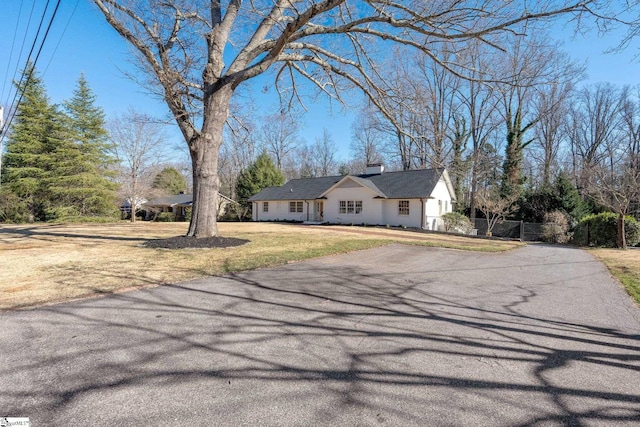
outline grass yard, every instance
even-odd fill
[[[479,251],[503,251],[522,245],[518,242],[486,240],[444,235],[414,233],[401,230],[353,227],[320,227],[267,223],[219,223],[221,235],[251,240],[248,244],[236,248],[166,250],[141,247],[141,243],[149,239],[169,237],[186,234],[187,223],[157,223],[141,222],[134,224],[123,222],[118,224],[22,225],[0,225],[0,310],[33,306],[46,303],[111,293],[124,290],[177,282],[204,276],[277,265],[321,256],[370,248],[394,242]]]
[[[640,305],[640,249],[629,249],[625,251],[616,249],[592,249],[594,255],[598,258],[608,267],[610,271],[624,286],[627,291],[635,300]]]

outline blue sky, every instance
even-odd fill
[[[125,111],[129,106],[156,116],[163,116],[168,112],[163,103],[145,92],[140,86],[123,76],[122,70],[131,70],[129,49],[124,40],[111,29],[89,0],[67,0],[62,2],[40,56],[37,67],[43,76],[51,101],[57,104],[70,97],[78,77],[82,72],[97,96],[99,105],[103,107],[108,117]],[[3,88],[0,103],[6,107],[14,92],[11,81],[14,77],[14,70],[23,66],[36,33],[36,29],[47,2],[40,0],[4,0],[0,21],[2,32],[0,39],[0,84]],[[608,81],[617,84],[636,84],[640,63],[634,61],[633,56],[639,52],[637,41],[621,54],[602,54],[605,50],[615,45],[616,35],[601,39],[594,34],[574,40],[559,29],[555,33],[563,40],[564,47],[574,59],[583,60],[588,59],[588,82]],[[332,109],[327,102],[307,102],[310,109],[303,118],[302,135],[306,141],[311,142],[322,135],[323,127],[328,128],[339,149],[339,156],[347,158],[353,115],[334,104]],[[268,108],[277,104],[277,100],[257,90],[252,93],[255,104]],[[176,145],[182,144],[180,135],[175,129],[169,132]],[[33,15],[28,33],[26,25],[33,6]],[[55,0],[51,4],[47,17],[51,16]],[[26,43],[19,58],[20,49],[24,39]]]

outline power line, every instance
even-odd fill
[[[22,13],[23,0],[21,0],[20,5],[18,16],[14,30],[13,40],[12,41],[9,58],[7,62],[7,65],[5,73],[5,78],[3,84],[2,91],[0,95],[0,100],[4,99],[4,94],[9,73],[10,66],[17,37],[17,32],[20,20],[20,17]],[[23,39],[23,43],[26,38],[26,31]]]
[[[78,7],[79,3],[80,0],[76,0],[76,3],[62,32],[48,62],[43,72],[43,76],[45,75],[53,59],[62,40],[65,34]]]
[[[25,73],[27,70],[26,66],[31,62],[31,57],[38,39],[50,2],[50,0],[47,0],[44,11],[43,12],[30,50],[26,60],[26,64],[22,73],[12,100],[9,106],[8,113],[10,118],[7,122],[7,130],[11,121],[19,103],[15,104],[18,97],[19,90],[22,86],[25,77]],[[16,66],[16,70],[14,73],[13,81],[15,81],[15,74],[17,71],[20,59],[22,56],[22,48]],[[30,80],[31,74],[30,73],[25,84]],[[23,42],[23,48],[24,46],[24,40],[26,40],[26,33]],[[28,24],[30,26],[31,19],[31,15]],[[22,94],[20,94],[20,101],[22,98]],[[0,136],[1,139],[4,136]]]
[[[15,81],[24,48],[26,42],[27,36],[32,20],[36,2],[34,1],[30,12],[28,21],[27,22],[27,26],[22,42],[19,54],[18,55],[15,68],[11,80],[12,84]],[[8,101],[4,104],[8,104],[9,94],[6,100]],[[14,99],[13,103],[15,101],[15,97]],[[44,19],[44,13],[43,16]],[[21,6],[22,8],[22,3]],[[6,84],[6,79],[5,82]]]
[[[35,58],[33,64],[25,81],[25,87],[28,85],[31,79],[45,42],[47,38],[53,22],[57,13],[61,0],[58,0],[46,30],[39,47]],[[12,104],[10,113],[11,115],[4,129],[9,129],[15,116],[24,95],[24,91],[20,91],[20,96],[15,106]],[[49,0],[48,0],[36,36],[27,60],[28,62],[35,46],[35,44],[45,15],[49,5]],[[1,146],[7,132],[3,132],[0,136],[0,148]],[[19,88],[24,77],[24,72],[18,86]]]

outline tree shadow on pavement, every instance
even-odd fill
[[[439,286],[432,270],[407,273],[377,273],[351,266],[340,269],[303,263],[281,268],[116,295],[102,299],[14,313],[2,319],[23,325],[19,333],[9,327],[2,339],[0,407],[11,415],[29,416],[44,426],[80,418],[95,425],[154,425],[163,421],[199,417],[198,425],[252,425],[434,425],[549,426],[634,425],[640,423],[640,339],[636,331],[620,330],[606,325],[534,315],[525,309],[558,283],[547,282],[510,287],[471,284],[456,290]],[[47,334],[56,334],[55,344],[46,340]],[[9,357],[19,351],[24,358]]]

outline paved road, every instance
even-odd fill
[[[537,245],[498,255],[395,245],[389,247],[321,259],[224,278],[215,278],[25,311],[0,314],[0,415],[29,416],[33,426],[253,426],[257,425],[300,426],[334,425],[349,426],[597,426],[640,425],[640,311],[600,264],[584,251]]]

